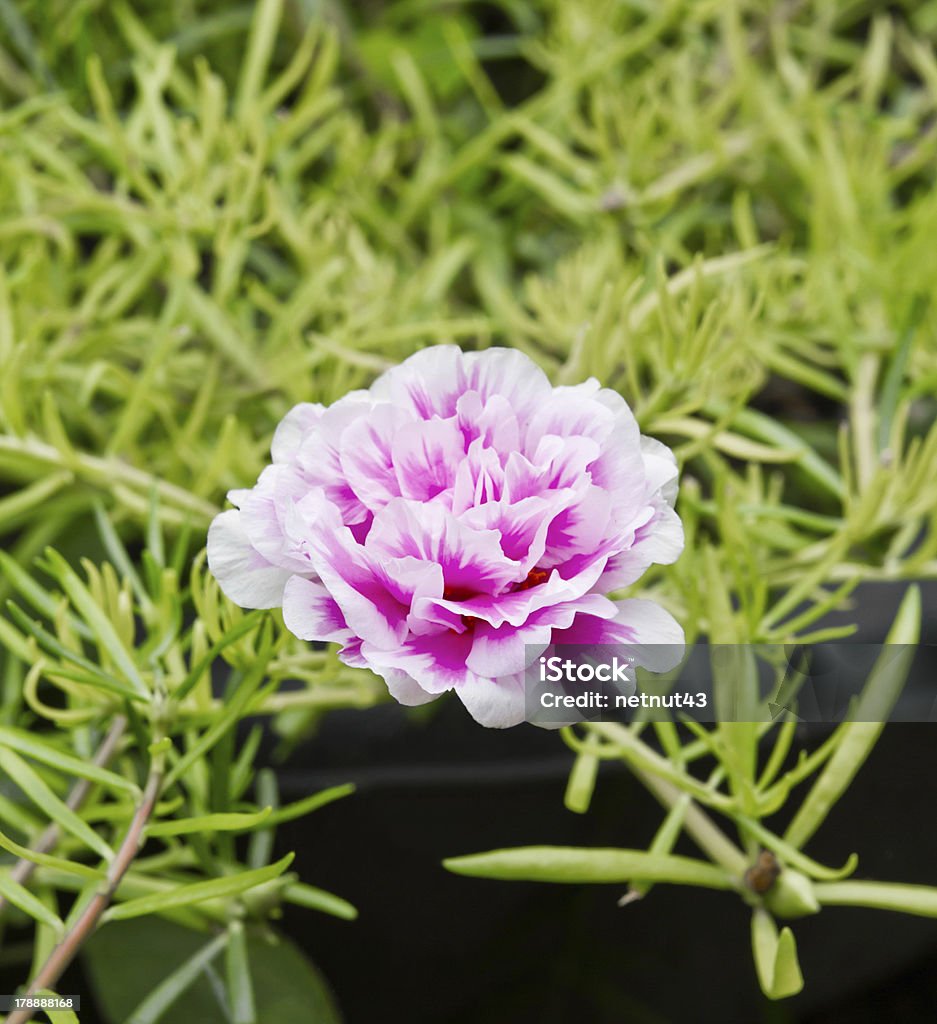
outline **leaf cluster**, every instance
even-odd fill
[[[647,850],[558,847],[520,847],[450,858],[445,865],[458,874],[506,880],[522,879],[562,883],[628,883],[621,905],[645,896],[656,883],[692,885],[735,893],[752,908],[752,946],[756,972],[764,994],[774,1000],[799,993],[804,984],[792,929],[775,923],[820,912],[824,906],[854,905],[937,918],[937,888],[849,879],[859,864],[854,852],[841,867],[823,866],[802,850],[853,781],[871,751],[906,680],[921,627],[920,592],[910,588],[853,712],[813,751],[802,750],[792,765],[788,759],[798,719],[785,713],[781,721],[721,721],[710,729],[686,717],[680,726],[669,718],[627,726],[611,723],[585,723],[581,735],[567,726],[563,736],[576,755],[566,794],[567,808],[581,814],[589,809],[601,760],[623,761],[668,812]],[[757,694],[755,655],[748,655],[749,664],[716,665],[730,681]],[[808,780],[811,784],[782,830],[771,822]],[[705,857],[686,857],[672,852],[684,832]],[[732,841],[715,818],[724,817],[738,836]],[[746,661],[745,648],[735,648],[734,657]],[[654,744],[641,737],[650,729]]]
[[[115,560],[97,565],[85,560],[80,574],[51,547],[40,562],[45,577],[26,574],[12,557],[0,552],[0,569],[15,596],[8,603],[9,620],[0,620],[0,638],[9,652],[0,722],[0,930],[15,930],[30,918],[34,925],[31,978],[57,942],[67,941],[89,905],[102,890],[128,836],[139,833],[141,847],[119,879],[101,924],[155,916],[208,935],[200,969],[182,966],[143,1006],[139,1020],[154,1020],[195,981],[215,955],[246,956],[245,929],[277,942],[268,922],[288,903],[351,919],[357,912],[345,900],[300,881],[289,869],[292,856],[275,854],[275,828],[352,793],[352,785],[337,786],[291,804],[281,804],[274,771],[255,767],[265,733],[264,720],[303,710],[315,715],[332,706],[365,705],[378,697],[368,678],[327,670],[333,654],[305,649],[268,613],[245,614],[223,598],[199,555],[181,584],[180,567],[188,562],[184,538],[166,550],[154,506],[139,571],[110,521],[97,510],[103,542]],[[285,678],[301,681],[300,689],[279,693]],[[232,983],[244,984],[244,971],[231,972]]]

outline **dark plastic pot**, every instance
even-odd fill
[[[649,843],[661,818],[660,808],[625,770],[605,767],[589,814],[580,817],[565,810],[562,801],[571,756],[555,734],[526,726],[502,732],[477,728],[456,701],[447,701],[431,719],[415,719],[396,706],[335,714],[279,774],[284,799],[292,799],[340,781],[356,781],[358,794],[281,830],[278,843],[297,852],[296,867],[307,879],[353,900],[362,914],[353,925],[300,911],[286,915],[285,927],[327,974],[351,1024],[523,1024],[800,1021],[809,1022],[933,1021],[937,1004],[937,920],[840,907],[794,923],[806,981],[804,994],[773,1008],[758,991],[751,959],[748,910],[726,894],[659,885],[642,901],[618,909],[615,886],[559,886],[466,879],[449,874],[439,865],[443,857],[500,847],[537,844],[639,847]],[[891,724],[861,774],[810,845],[810,853],[825,863],[842,864],[854,848],[861,856],[858,877],[937,884],[937,829],[932,825],[937,786],[937,727],[924,724]],[[905,587],[869,584],[855,596],[864,643],[883,639]],[[937,643],[937,623],[931,611],[924,640]],[[925,609],[937,606],[937,585],[926,586]],[[698,852],[687,842],[681,852]]]

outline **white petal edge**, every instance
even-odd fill
[[[685,650],[685,633],[675,618],[665,609],[653,601],[641,599],[627,599],[616,602],[618,613],[613,621],[628,628],[635,638],[625,645],[637,664],[657,673],[667,672],[679,665]]]
[[[455,688],[456,692],[465,707],[476,721],[481,725],[489,728],[509,728],[519,724],[525,720],[525,697],[524,674],[519,674],[495,679],[476,677]]]
[[[273,608],[281,605],[285,586],[292,573],[270,563],[253,548],[240,522],[241,513],[237,510],[228,510],[216,516],[208,529],[207,550],[209,567],[226,596],[240,606],[247,608]]]

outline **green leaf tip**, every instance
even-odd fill
[[[626,883],[632,880],[694,885],[725,890],[735,888],[735,881],[726,870],[704,861],[669,854],[636,850],[542,846],[497,850],[447,859],[442,862],[446,869],[456,874],[504,880],[520,880],[574,884]]]
[[[803,989],[804,982],[798,961],[796,943],[793,933],[789,927],[785,927],[778,933],[774,920],[764,908],[755,908],[752,919],[752,949],[759,983],[765,996],[773,1000],[788,998],[799,993]]]

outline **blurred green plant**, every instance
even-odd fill
[[[305,649],[271,614],[244,614],[224,599],[198,556],[183,586],[178,569],[187,560],[185,539],[164,551],[155,504],[139,575],[107,518],[98,513],[104,542],[124,576],[110,563],[83,563],[84,578],[50,547],[39,564],[51,583],[26,575],[11,556],[0,553],[0,570],[17,596],[7,604],[11,622],[0,620],[0,637],[9,654],[3,719],[19,724],[0,724],[0,846],[10,859],[0,869],[0,928],[31,918],[36,926],[29,991],[50,989],[97,928],[154,914],[205,935],[204,948],[156,987],[128,1020],[156,1021],[191,987],[210,960],[224,954],[230,969],[218,995],[239,1022],[256,1020],[246,942],[280,942],[269,923],[288,902],[351,920],[357,913],[347,901],[302,882],[288,869],[293,855],[272,859],[276,827],[350,794],[353,786],[338,786],[281,807],[274,772],[254,769],[265,716],[282,715],[298,708],[365,705],[376,698],[376,685],[365,676],[329,671],[330,684],[278,693],[282,681],[320,673],[332,654]],[[18,697],[26,709],[11,717]],[[28,1019],[14,1012],[8,1022]]]
[[[235,75],[167,32],[182,8],[74,5],[50,31],[37,6],[7,16],[11,54],[20,53],[25,93],[0,116],[0,414],[1,532],[15,531],[26,559],[72,526],[101,494],[138,523],[156,486],[165,523],[205,525],[227,489],[257,476],[274,424],[296,400],[331,401],[428,342],[508,343],[529,352],[561,383],[595,374],[630,400],[645,431],[673,443],[685,468],[680,510],[696,541],[678,568],[660,579],[661,594],[693,629],[710,629],[709,580],[717,573],[740,604],[731,627],[749,638],[775,639],[800,601],[825,603],[824,583],[928,576],[937,571],[936,345],[928,257],[936,219],[933,18],[918,4],[907,23],[853,5],[807,4],[767,16],[759,5],[664,4],[654,15],[623,3],[505,7],[508,35],[484,36],[465,6],[390,5],[377,23],[356,27],[330,7],[318,18],[304,4],[258,3]],[[495,87],[507,67],[538,72],[540,88],[508,105]],[[227,48],[244,33],[242,8],[225,8]],[[206,22],[186,26],[186,39],[209,39],[219,11],[206,7]],[[81,39],[95,46],[79,70],[59,64]],[[58,92],[28,69],[43,63],[68,85]]]
[[[593,374],[628,398],[645,432],[666,439],[681,460],[686,555],[640,583],[686,625],[689,640],[780,643],[845,635],[819,624],[861,581],[937,576],[937,312],[929,301],[937,210],[937,3],[806,0],[796,3],[580,0],[374,3],[359,11],[336,0],[115,2],[0,0],[0,532],[6,549],[0,595],[17,603],[0,625],[4,772],[29,783],[44,805],[0,795],[15,860],[68,800],[67,780],[115,746],[105,774],[133,784],[122,796],[99,779],[85,809],[112,808],[78,834],[57,823],[53,857],[97,871],[138,811],[148,771],[164,760],[153,827],[187,818],[259,814],[270,794],[248,801],[258,733],[235,750],[233,725],[248,715],[270,714],[288,737],[299,737],[328,706],[363,706],[378,698],[376,684],[291,641],[272,617],[245,618],[218,597],[184,538],[200,538],[227,489],[257,478],[276,422],[298,400],[330,402],[427,343],[512,344],[538,360],[558,384]],[[649,775],[660,786],[685,785],[652,852],[662,857],[721,781],[687,783],[689,762],[735,747],[731,729],[681,745],[658,727]],[[166,888],[237,877],[231,833],[152,836],[167,849],[129,867]],[[45,862],[15,893],[42,921],[35,968],[52,946],[65,869]],[[756,907],[753,940],[765,989],[793,989],[792,944]],[[570,806],[585,807],[597,759],[633,755],[631,738],[590,733],[580,738]],[[781,784],[735,772],[755,824]],[[188,924],[232,929],[205,909],[249,904],[248,894],[180,908]],[[232,706],[209,689],[209,662],[231,666]],[[820,902],[855,899],[857,882],[813,882]],[[792,738],[784,725],[755,737],[776,742],[775,773]],[[842,763],[825,744],[804,761],[811,771]],[[227,794],[213,783],[224,764],[237,767]],[[43,723],[27,751],[7,741]],[[41,580],[32,565],[51,543],[65,556],[45,555]],[[736,788],[718,804],[738,815]],[[282,900],[284,875],[263,884]]]
[[[854,852],[840,869],[820,865],[802,850],[851,783],[870,753],[905,682],[920,635],[921,605],[919,588],[909,588],[882,651],[851,714],[810,754],[802,750],[794,765],[784,770],[798,720],[788,709],[759,701],[755,655],[750,647],[731,648],[731,659],[714,657],[715,684],[752,707],[752,722],[722,721],[710,729],[686,717],[677,725],[668,717],[631,724],[589,723],[562,730],[576,756],[566,793],[566,807],[579,814],[588,812],[601,760],[621,760],[668,812],[648,850],[534,847],[499,850],[452,858],[444,863],[456,873],[479,877],[570,883],[629,883],[620,906],[643,896],[657,883],[694,885],[734,892],[752,907],[752,946],[757,975],[764,994],[774,1000],[796,995],[804,984],[792,930],[775,922],[817,913],[826,905],[854,905],[937,918],[937,887],[848,879],[859,863]],[[785,808],[795,788],[813,777],[813,783],[781,835],[762,823]],[[672,850],[680,834],[685,832],[707,859],[673,855]],[[734,842],[714,820],[714,813],[728,819],[739,835]],[[641,738],[649,729],[657,744]]]

